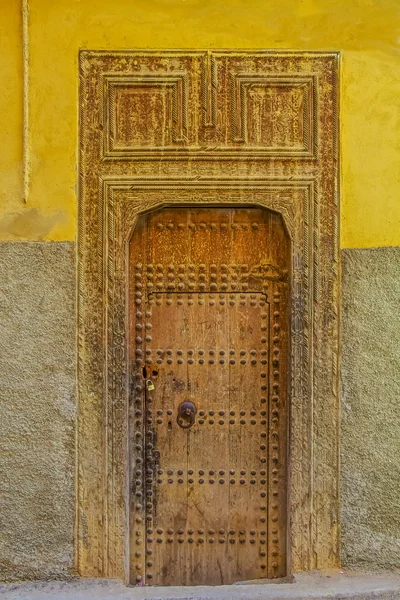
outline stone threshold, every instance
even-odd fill
[[[309,599],[318,600],[334,599],[341,600],[400,600],[400,573],[377,573],[332,571],[296,574],[292,583],[246,582],[223,586],[167,587],[144,586],[140,587],[128,587],[118,580],[92,579],[78,579],[70,581],[56,581],[4,584],[0,585],[0,596],[2,600],[153,600],[278,600],[282,599],[303,600]]]

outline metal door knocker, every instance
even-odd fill
[[[177,422],[180,427],[184,429],[188,429],[188,428],[192,427],[195,422],[195,416],[197,412],[197,409],[193,402],[189,401],[183,401],[178,408]]]

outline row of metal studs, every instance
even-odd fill
[[[193,223],[180,223],[176,224],[172,222],[162,223],[164,222],[159,222],[154,226],[161,231],[172,231],[176,230],[182,232],[186,231],[188,229],[191,231],[215,231],[219,230],[226,231],[229,229],[246,231],[250,228],[254,231],[258,230],[260,226],[257,222],[238,224],[240,223],[230,223],[232,224],[224,223],[219,224],[213,222],[209,223],[205,222]]]
[[[279,506],[277,500],[279,492],[278,464],[279,458],[278,452],[279,450],[279,397],[280,361],[279,357],[280,351],[280,314],[279,310],[280,304],[280,293],[275,291],[274,296],[273,329],[272,350],[273,378],[272,387],[275,400],[275,404],[271,409],[271,416],[270,433],[272,442],[270,456],[270,470],[273,477],[270,483],[270,490],[272,497],[270,503],[271,534],[270,538],[273,548],[271,553],[273,559],[271,565],[275,571],[278,567],[278,561],[276,560],[279,554],[279,540],[277,536],[278,530]]]

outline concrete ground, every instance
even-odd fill
[[[328,573],[314,572],[315,573],[297,575],[292,583],[262,583],[213,587],[202,586],[196,587],[140,587],[130,588],[115,580],[81,579],[70,581],[32,582],[28,583],[0,585],[0,600],[156,600],[278,600],[282,599],[303,600],[309,599],[318,600],[334,599],[341,600],[400,600],[400,573],[381,573],[377,574],[333,572]]]

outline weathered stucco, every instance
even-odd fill
[[[71,574],[73,560],[75,379],[74,248],[72,243],[24,243],[2,242],[0,246],[0,368],[1,375],[0,400],[1,443],[0,478],[0,580],[65,577]]]
[[[400,248],[379,249],[343,250],[342,371],[341,491],[342,562],[346,567],[383,568],[400,568],[400,316]]]
[[[75,327],[74,300],[75,272],[73,243],[56,243],[5,242],[0,244],[0,368],[2,384],[0,390],[0,412],[2,451],[0,463],[0,580],[67,577],[73,573],[75,366]],[[400,310],[400,248],[343,251],[342,378],[341,501],[342,560],[345,566],[369,569],[400,569],[400,380]]]

